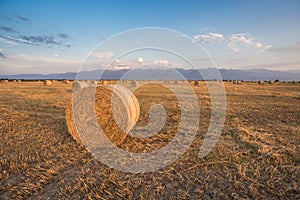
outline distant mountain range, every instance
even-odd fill
[[[216,73],[216,70],[211,68],[203,69],[199,70],[191,69],[187,69],[177,68],[176,70],[172,69],[135,69],[131,70],[127,69],[119,70],[105,70],[85,71],[78,74],[74,72],[61,73],[51,74],[29,74],[7,75],[0,75],[0,79],[18,79],[31,80],[54,79],[63,79],[72,80],[76,79],[76,76],[80,77],[80,79],[89,79],[93,80],[98,79],[127,79],[150,80],[162,80],[181,79],[196,80],[211,79],[215,79],[215,76],[212,75]],[[223,80],[247,80],[251,81],[258,80],[275,80],[277,79],[283,81],[300,80],[300,70],[290,71],[276,71],[261,69],[238,70],[230,69],[218,69],[219,72]],[[99,78],[99,74],[102,74],[101,78]]]

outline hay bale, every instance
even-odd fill
[[[265,82],[263,80],[259,80],[258,83],[259,84],[263,84]]]
[[[273,80],[269,80],[268,83],[270,84],[274,84],[276,82]]]
[[[66,84],[70,84],[70,81],[68,80],[64,80],[63,83]]]
[[[50,80],[44,80],[43,83],[44,86],[50,86],[54,83]]]
[[[17,80],[17,82],[21,82],[21,80]]]
[[[138,87],[138,85],[139,85],[137,81],[133,80],[132,82],[131,80],[131,86],[134,87]]]
[[[196,80],[195,82],[194,80],[194,86],[198,86],[199,84],[200,83]]]
[[[8,80],[1,80],[1,83],[8,83]]]
[[[104,80],[102,82],[103,85],[107,85],[108,83],[108,81]]]
[[[111,142],[118,144],[124,140],[127,134],[133,127],[138,120],[140,112],[139,104],[136,98],[130,91],[125,88],[121,86],[109,85],[96,87],[95,103],[95,107],[96,117],[101,128]],[[93,88],[94,87],[85,87],[77,92],[70,101],[67,107],[66,114],[66,120],[68,128],[69,133],[71,134],[78,144],[83,144],[77,132],[77,129],[75,125],[73,112],[74,114],[73,100],[76,101],[75,105],[88,105],[84,102],[89,100],[89,98],[86,98]],[[90,120],[90,116],[83,116],[86,120]],[[83,121],[78,123],[88,123]],[[76,108],[79,109],[86,109],[84,108]]]

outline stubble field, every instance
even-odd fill
[[[0,199],[53,199],[208,199],[300,199],[300,84],[284,83],[267,84],[245,83],[238,85],[229,82],[225,82],[227,101],[226,119],[222,134],[217,144],[209,155],[202,159],[198,158],[198,152],[206,133],[210,118],[210,102],[209,93],[203,81],[199,86],[192,86],[199,99],[201,114],[197,135],[192,145],[177,161],[155,172],[134,174],[121,172],[110,168],[96,160],[85,148],[77,144],[68,132],[67,124],[65,120],[65,111],[72,94],[72,84],[57,82],[50,86],[42,86],[42,82],[26,82],[14,83],[0,83]],[[135,93],[141,107],[141,113],[138,124],[146,124],[148,119],[147,110],[152,103],[161,103],[166,107],[168,118],[164,127],[157,136],[149,140],[136,139],[129,136],[118,146],[129,151],[143,152],[152,151],[165,145],[174,137],[179,123],[180,113],[178,104],[172,94],[157,86],[149,86],[145,85]]]

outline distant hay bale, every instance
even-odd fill
[[[17,80],[17,82],[23,82],[21,80]]]
[[[18,81],[14,80],[13,80],[14,83]]]
[[[140,109],[139,104],[136,98],[130,91],[123,87],[110,85],[96,87],[95,103],[95,107],[96,117],[101,128],[111,142],[118,144],[125,138],[127,134],[133,127],[138,120],[140,113]],[[90,101],[89,94],[94,87],[87,87],[82,89],[78,92],[74,94],[69,103],[67,107],[66,114],[66,120],[69,132],[78,144],[83,144],[78,134],[74,119],[79,120],[77,124],[88,123],[88,120],[90,120],[90,115],[85,117],[85,116],[78,117],[74,116],[74,105],[79,105],[78,110],[87,109],[83,106],[87,105],[86,101]],[[87,121],[79,121],[82,119]],[[79,107],[81,106],[84,108]]]
[[[50,86],[54,83],[50,80],[44,80],[43,83],[44,86]]]
[[[270,84],[274,84],[276,82],[273,80],[269,80],[268,83]]]
[[[70,81],[68,80],[64,80],[63,83],[66,84],[70,84]]]
[[[73,82],[73,92],[77,92],[83,89],[84,88],[91,86],[95,86],[95,85],[88,81],[82,80],[77,81]]]
[[[132,82],[131,80],[131,86],[134,87],[138,87],[138,85],[139,85],[137,81],[133,80]]]
[[[102,82],[103,85],[107,85],[108,83],[108,81],[104,80]]]
[[[263,84],[265,82],[263,80],[259,80],[258,83],[259,84]]]
[[[196,80],[195,82],[194,80],[194,86],[198,86],[199,84],[200,83]]]
[[[8,83],[8,80],[1,80],[1,83]]]

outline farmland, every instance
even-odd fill
[[[133,174],[118,171],[108,167],[98,161],[82,146],[77,144],[68,132],[65,116],[66,108],[72,95],[72,84],[57,82],[49,86],[45,86],[40,82],[9,82],[0,84],[0,199],[43,199],[47,198],[66,199],[116,199],[200,199],[249,199],[253,198],[270,199],[300,199],[300,83],[282,83],[264,84],[250,83],[234,84],[230,82],[224,82],[227,98],[226,118],[222,134],[212,152],[202,159],[198,158],[198,152],[208,128],[210,116],[210,101],[209,94],[204,82],[200,82],[197,86],[192,86],[198,96],[201,113],[197,135],[193,143],[181,157],[173,163],[155,172]],[[150,140],[133,138],[129,136],[118,146],[128,151],[141,152],[153,151],[167,144],[176,132],[180,117],[179,107],[171,93],[158,85],[150,86],[146,85],[137,90],[135,94],[141,106],[141,113],[138,124],[146,124],[148,119],[147,111],[151,103],[160,103],[166,107],[168,118],[165,125],[159,134]]]

